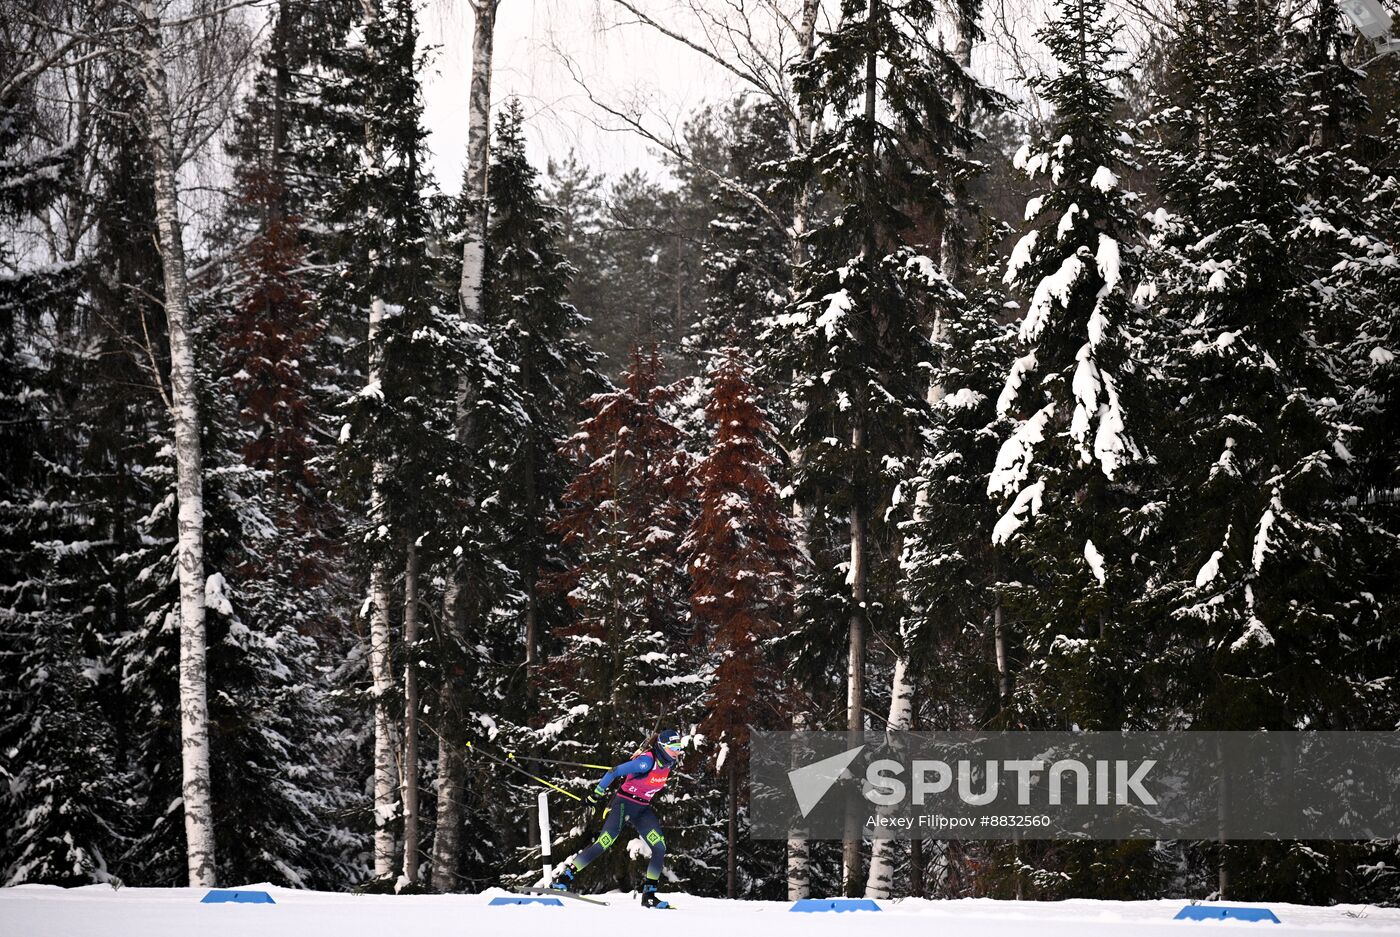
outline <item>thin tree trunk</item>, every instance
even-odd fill
[[[806,232],[811,208],[812,188],[810,181],[804,179],[794,196],[792,216],[790,250],[790,267],[792,278],[792,296],[797,296],[797,275],[805,259],[803,237]],[[804,63],[810,62],[815,54],[816,44],[816,22],[820,7],[820,0],[803,0],[803,9],[799,30],[798,40],[801,50],[800,60]],[[790,131],[794,152],[804,153],[810,148],[816,125],[816,119],[810,107],[802,106],[793,117]]]
[[[273,103],[271,118],[271,146],[270,161],[276,194],[272,200],[271,213],[273,219],[280,222],[285,218],[288,195],[286,188],[286,104],[291,92],[291,72],[288,61],[288,34],[291,24],[290,0],[278,0],[276,17],[272,37],[272,56],[274,64]]]
[[[803,829],[793,829],[787,841],[787,887],[789,900],[795,901],[810,896],[810,844]],[[811,208],[812,188],[810,181],[804,179],[794,198],[790,252],[791,293],[795,298],[798,294],[798,275],[806,256],[803,240]],[[798,39],[802,62],[810,62],[816,51],[816,23],[821,0],[803,0],[803,11]],[[791,127],[794,151],[805,152],[810,146],[816,122],[811,107],[801,107]],[[810,512],[807,506],[795,501],[792,510],[798,550],[801,557],[810,562],[811,555]],[[791,720],[794,733],[806,730],[806,713],[796,712]],[[793,471],[799,470],[804,456],[799,449],[793,456]],[[793,598],[795,606],[800,594],[800,581]]]
[[[852,505],[850,520],[850,560],[851,610],[848,625],[848,650],[847,725],[850,748],[861,744],[864,725],[863,711],[865,650],[864,605],[866,597],[866,539],[864,509],[859,503]],[[847,808],[843,844],[843,893],[853,897],[860,886],[862,828],[856,803],[853,798]],[[854,447],[858,452],[862,443],[862,430],[858,427],[853,436]]]
[[[457,887],[463,812],[465,765],[461,746],[449,721],[456,709],[449,675],[444,677],[440,692],[438,712],[438,774],[436,788],[436,820],[432,856],[431,885],[437,892],[448,892]],[[443,601],[443,627],[447,630],[450,640],[459,641],[462,627],[460,578],[454,575],[449,578]]]
[[[925,898],[925,889],[924,885],[925,871],[924,842],[922,837],[917,837],[910,841],[910,897]]]
[[[731,899],[737,898],[737,838],[738,780],[732,751],[727,762],[728,799],[727,852],[727,897]]]
[[[999,598],[993,610],[993,622],[995,661],[998,678],[998,690],[1000,703],[1004,711],[1010,700],[1011,690],[1003,609]]]
[[[526,712],[536,712],[536,678],[539,617],[539,553],[537,536],[543,535],[547,528],[547,519],[542,517],[538,501],[536,454],[539,445],[537,427],[531,426],[528,431],[523,467],[524,523],[532,527],[531,535],[527,541],[521,571],[526,597],[524,613],[525,668],[524,673],[524,697]],[[538,811],[529,811],[527,824],[528,842],[540,842]],[[530,356],[521,362],[521,386],[527,388],[532,385],[533,371]],[[527,754],[539,755],[539,748],[532,741]]]
[[[464,236],[462,273],[459,288],[460,311],[465,321],[479,326],[485,321],[480,300],[483,286],[487,213],[486,203],[492,63],[496,13],[500,0],[470,0],[475,18],[472,51],[472,66],[468,97],[467,157],[463,195],[470,209]],[[432,886],[441,893],[455,888],[460,858],[462,811],[465,765],[453,728],[445,723],[457,709],[449,681],[445,680],[441,691],[437,796],[438,806],[432,861]],[[461,569],[452,569],[443,598],[443,623],[454,639],[461,636],[463,624],[463,586]],[[471,420],[475,390],[464,375],[458,383],[456,418],[459,437],[467,442],[472,434]]]
[[[472,64],[468,96],[467,152],[464,196],[470,209],[463,247],[463,265],[459,289],[461,312],[467,321],[478,324],[483,322],[481,295],[483,283],[487,211],[486,200],[489,145],[489,128],[494,30],[499,0],[470,0],[475,17],[472,51]]]
[[[945,186],[949,196],[940,244],[940,270],[951,283],[960,278],[966,253],[965,248],[966,237],[965,220],[966,193],[955,171],[951,169],[945,174]],[[972,36],[980,10],[979,4],[969,11],[960,11],[954,18],[954,40],[952,58],[965,71],[971,71]],[[966,93],[959,84],[950,90],[950,120],[955,136],[959,137],[968,130],[971,116]],[[967,156],[957,139],[949,141],[949,148],[955,158],[960,159]]]
[[[395,866],[395,839],[392,823],[396,810],[397,773],[395,769],[389,694],[393,684],[391,649],[390,588],[386,561],[377,555],[370,567],[370,664],[372,683],[374,722],[374,873],[377,878],[387,878],[393,874]],[[371,469],[371,517],[376,530],[386,530],[390,522],[386,500],[389,467],[382,459],[376,458]],[[368,384],[382,386],[383,370],[383,348],[377,341],[385,311],[383,298],[376,297],[371,301],[368,338],[371,350]]]
[[[215,885],[217,874],[210,778],[210,746],[208,729],[204,545],[201,428],[186,269],[179,212],[171,107],[162,48],[162,25],[153,0],[142,0],[142,56],[159,248],[161,254],[171,361],[169,404],[173,420],[176,468],[177,520],[177,561],[180,601],[179,687],[182,761],[182,796],[189,882],[193,888]]]
[[[795,901],[810,896],[810,843],[806,836],[806,829],[798,828],[791,830],[787,842],[787,879],[789,900]],[[792,716],[792,733],[801,733],[807,729],[806,714],[799,711]],[[795,744],[791,752],[791,768],[801,767],[797,748]]]
[[[419,696],[417,673],[417,643],[419,635],[419,559],[415,543],[409,540],[405,566],[403,639],[405,649],[403,777],[404,840],[403,874],[408,884],[418,884],[419,850],[419,779],[418,724]]]
[[[1230,796],[1228,775],[1224,769],[1225,762],[1222,739],[1217,735],[1216,742],[1216,751],[1219,781],[1217,795],[1218,892],[1215,898],[1220,901],[1228,898],[1230,886],[1230,874],[1227,861],[1228,841],[1227,835],[1229,814],[1228,805]]]
[[[787,887],[789,899],[794,901],[810,896],[810,844],[803,829],[793,829],[787,839]],[[802,238],[807,228],[812,196],[812,185],[804,179],[794,198],[790,250],[791,295],[797,297],[799,271],[805,259],[805,249]],[[816,52],[816,22],[821,0],[803,0],[803,12],[798,39],[801,49],[801,60],[808,63]],[[810,514],[809,507],[794,500],[792,513],[799,556],[811,561]],[[802,107],[794,118],[791,129],[793,147],[796,152],[805,152],[810,146],[816,121],[811,108]],[[792,729],[794,733],[806,730],[806,715],[799,711],[792,716]],[[793,454],[793,471],[799,470],[804,457],[800,449]],[[800,579],[794,595],[794,607],[800,597]]]
[[[903,655],[896,659],[892,681],[888,726],[893,741],[893,734],[908,731],[911,723],[913,686],[909,677],[907,660]],[[870,869],[864,897],[876,899],[885,899],[890,897],[893,881],[894,839],[872,837]],[[889,815],[893,808],[882,807],[879,812]]]
[[[865,510],[858,491],[853,493],[849,523],[851,608],[848,631],[848,675],[847,726],[851,747],[860,744],[864,723],[865,609],[867,580],[866,531]],[[853,897],[859,889],[862,830],[856,804],[853,798],[848,804],[843,841],[843,892]],[[872,48],[867,54],[865,85],[864,117],[871,130],[865,143],[866,185],[871,187],[877,170],[873,129],[876,113],[877,57]],[[857,411],[851,439],[852,458],[858,462],[866,444],[863,416]],[[878,263],[876,236],[870,221],[864,234],[863,260],[872,267]],[[873,20],[879,14],[879,1],[873,0],[867,17]],[[880,314],[872,301],[870,313],[873,320]],[[873,198],[867,193],[867,202]]]

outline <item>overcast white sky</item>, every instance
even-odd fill
[[[637,166],[655,175],[663,172],[660,160],[645,142],[630,132],[604,128],[617,124],[592,105],[578,84],[581,78],[603,101],[646,112],[650,126],[677,124],[700,104],[729,97],[741,88],[735,77],[697,53],[639,23],[612,0],[501,0],[496,31],[492,103],[495,107],[514,94],[525,104],[531,158],[542,168],[546,155],[563,155],[572,146],[586,164],[612,175]],[[427,0],[420,19],[425,45],[436,48],[432,66],[424,78],[426,117],[437,178],[443,190],[458,192],[465,148],[466,102],[474,18],[466,0]],[[988,39],[976,48],[973,68],[984,80],[1019,97],[1027,72],[1043,54],[1034,37],[1054,4],[1049,0],[985,0],[984,9]],[[687,17],[685,0],[634,0],[644,11],[687,35],[696,35],[694,20]],[[709,10],[761,9],[769,0],[718,0]],[[1114,0],[1113,5],[1140,9],[1162,0]],[[836,0],[824,0],[823,26],[838,7]],[[800,10],[800,0],[775,0],[780,9]]]
[[[492,104],[497,107],[512,94],[520,97],[526,109],[531,157],[542,169],[546,155],[563,155],[572,146],[584,162],[611,175],[639,166],[654,175],[663,173],[660,159],[634,133],[606,128],[617,124],[592,105],[578,83],[581,78],[601,100],[646,113],[649,126],[677,124],[700,104],[726,99],[741,88],[735,77],[697,53],[639,23],[613,0],[501,0],[496,31]],[[425,116],[438,184],[446,191],[458,192],[465,148],[466,104],[474,17],[466,0],[426,0],[420,21],[424,44],[435,49],[433,63],[424,78]],[[973,69],[986,83],[1025,100],[1025,79],[1047,61],[1035,35],[1053,8],[1053,0],[983,0],[985,40],[975,48]],[[1154,10],[1167,8],[1168,0],[1110,0],[1109,8],[1126,27],[1120,38],[1127,49],[1137,47]],[[695,19],[686,16],[687,0],[633,0],[643,10],[686,35],[697,35]],[[705,8],[716,11],[761,10],[768,4],[796,12],[801,0],[714,0]],[[824,0],[823,26],[829,26],[838,0]]]
[[[707,100],[727,96],[736,88],[730,76],[711,62],[642,26],[623,22],[611,0],[502,0],[498,13],[492,99],[497,108],[508,96],[519,95],[527,113],[532,160],[542,167],[546,154],[560,155],[575,147],[584,163],[612,174],[638,166],[659,174],[660,162],[635,134],[599,129],[605,117],[590,104],[564,62],[567,55],[597,95],[613,102],[641,103],[659,119],[678,119]],[[443,190],[458,192],[465,149],[467,91],[470,67],[473,15],[464,0],[429,0],[421,20],[425,44],[438,47],[432,69],[425,79],[426,118],[438,181]],[[668,4],[655,2],[649,5],[664,12]]]

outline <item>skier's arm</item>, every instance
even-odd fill
[[[638,774],[645,774],[650,772],[654,766],[654,757],[650,754],[643,754],[631,760],[618,765],[604,774],[595,787],[595,794],[602,796],[606,794],[607,790],[618,778]]]

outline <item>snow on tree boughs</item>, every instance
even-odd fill
[[[997,416],[1012,420],[987,482],[987,494],[1001,506],[1002,516],[989,532],[993,543],[1030,566],[1007,597],[1026,620],[1027,639],[1036,674],[1022,685],[1039,695],[1054,719],[1103,720],[1113,726],[1119,706],[1121,663],[1110,648],[1128,639],[1119,632],[1132,591],[1127,584],[1123,482],[1125,467],[1140,457],[1128,424],[1133,374],[1132,293],[1137,273],[1137,197],[1122,185],[1131,168],[1124,131],[1114,118],[1120,74],[1114,69],[1116,23],[1106,18],[1104,0],[1060,0],[1041,37],[1055,58],[1056,70],[1038,81],[1055,114],[1044,136],[1021,147],[1013,161],[1040,189],[1025,206],[1025,230],[1011,252],[1003,280],[1028,300],[1018,329],[1019,351],[997,400]]]
[[[636,350],[622,388],[589,398],[588,415],[562,449],[578,471],[565,491],[557,529],[565,545],[578,551],[574,566],[554,580],[575,611],[576,620],[554,631],[556,652],[544,667],[551,678],[549,722],[540,732],[542,739],[594,746],[627,742],[662,704],[670,711],[683,699],[681,685],[696,681],[682,664],[690,633],[683,566],[678,551],[689,514],[689,457],[681,447],[681,432],[662,414],[681,388],[656,383],[662,365],[659,352]]]

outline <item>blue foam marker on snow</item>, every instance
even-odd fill
[[[260,904],[275,904],[274,899],[266,891],[258,890],[243,890],[213,889],[208,892],[201,901],[201,903],[237,903]]]
[[[1178,920],[1236,920],[1254,922],[1267,921],[1280,924],[1279,918],[1269,909],[1260,907],[1232,907],[1205,905],[1189,905],[1181,909],[1173,919]]]
[[[488,906],[530,905],[534,904],[546,906],[563,906],[562,900],[556,897],[498,896],[491,899]]]
[[[820,899],[807,898],[799,899],[790,907],[789,911],[806,913],[815,912],[880,911],[880,908],[873,899],[838,898]]]

